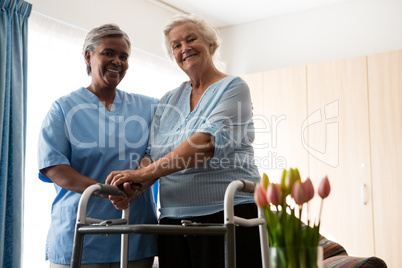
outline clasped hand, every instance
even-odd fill
[[[127,197],[121,196],[109,196],[110,200],[115,207],[120,210],[125,209],[129,207],[129,203],[137,197],[143,192],[150,187],[153,183],[147,186],[147,182],[143,183],[135,182],[139,179],[136,180],[137,170],[125,170],[123,171],[114,171],[109,174],[106,179],[105,183],[110,185],[114,185],[118,187],[125,193]]]

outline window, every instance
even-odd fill
[[[24,227],[24,267],[49,267],[49,263],[45,261],[45,247],[47,234],[50,223],[50,214],[51,204],[55,195],[53,184],[41,182],[38,178],[37,161],[36,155],[38,135],[42,121],[54,100],[82,86],[88,86],[91,78],[86,75],[86,68],[82,52],[82,47],[87,31],[46,16],[34,11],[31,15],[29,22],[28,74],[27,141],[26,153]],[[123,90],[160,98],[164,93],[175,88],[183,81],[187,79],[183,72],[172,62],[132,48],[130,59],[130,67],[124,79],[118,88]]]

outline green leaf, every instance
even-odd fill
[[[270,183],[269,179],[266,173],[263,173],[262,178],[265,191],[266,189],[267,191],[267,188]]]

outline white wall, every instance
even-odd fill
[[[269,19],[221,29],[223,41],[221,55],[226,67],[227,72],[231,74],[243,74],[302,65],[402,49],[402,36],[400,32],[402,28],[402,0],[354,0],[343,3],[277,17]],[[69,23],[87,30],[105,23],[114,22],[127,32],[132,40],[134,47],[157,56],[166,58],[162,45],[162,30],[165,24],[176,12],[158,6],[146,0],[116,0],[112,1],[98,0],[27,0],[32,4],[34,10]]]
[[[221,29],[222,39],[222,59],[226,64],[227,72],[238,75],[283,68],[352,57],[402,49],[402,0],[355,0],[340,4],[277,17],[266,20]]]
[[[163,48],[162,30],[167,21],[176,13],[160,7],[145,0],[54,0],[26,0],[33,5],[33,10],[79,27],[88,30],[106,23],[116,23],[129,35],[134,47],[152,54],[166,58]]]

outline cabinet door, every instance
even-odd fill
[[[287,169],[291,167],[298,168],[302,176],[306,177],[308,173],[308,154],[302,144],[301,135],[301,131],[303,122],[306,118],[307,113],[306,100],[306,66],[245,75],[241,77],[249,84],[253,105],[253,115],[255,127],[256,137],[254,145],[255,151],[255,161],[261,173],[265,172],[273,182],[279,182],[283,169]]]
[[[267,168],[267,173],[273,181],[279,182],[283,169],[298,168],[303,180],[308,176],[308,153],[302,142],[302,126],[307,117],[307,109],[306,72],[306,66],[297,67],[264,72],[263,80],[264,88],[264,114],[266,121],[270,123],[270,130],[268,144],[268,153],[266,156],[270,165]]]
[[[400,267],[402,264],[402,214],[400,210],[400,204],[402,204],[402,194],[398,192],[402,190],[402,180],[397,170],[401,170],[402,160],[402,51],[392,52],[368,56],[369,97],[370,117],[371,147],[372,163],[374,219],[375,247],[376,255],[384,259],[389,267]]]
[[[308,139],[310,176],[316,187],[324,176],[328,175],[332,188],[330,196],[323,203],[323,211],[320,230],[322,234],[342,244],[350,255],[363,256],[374,256],[372,201],[371,194],[372,189],[371,184],[369,133],[367,83],[367,71],[366,56],[351,59],[308,65],[307,70],[308,112],[309,116],[307,123]],[[314,215],[318,215],[318,207],[321,202],[318,197],[313,204]]]

